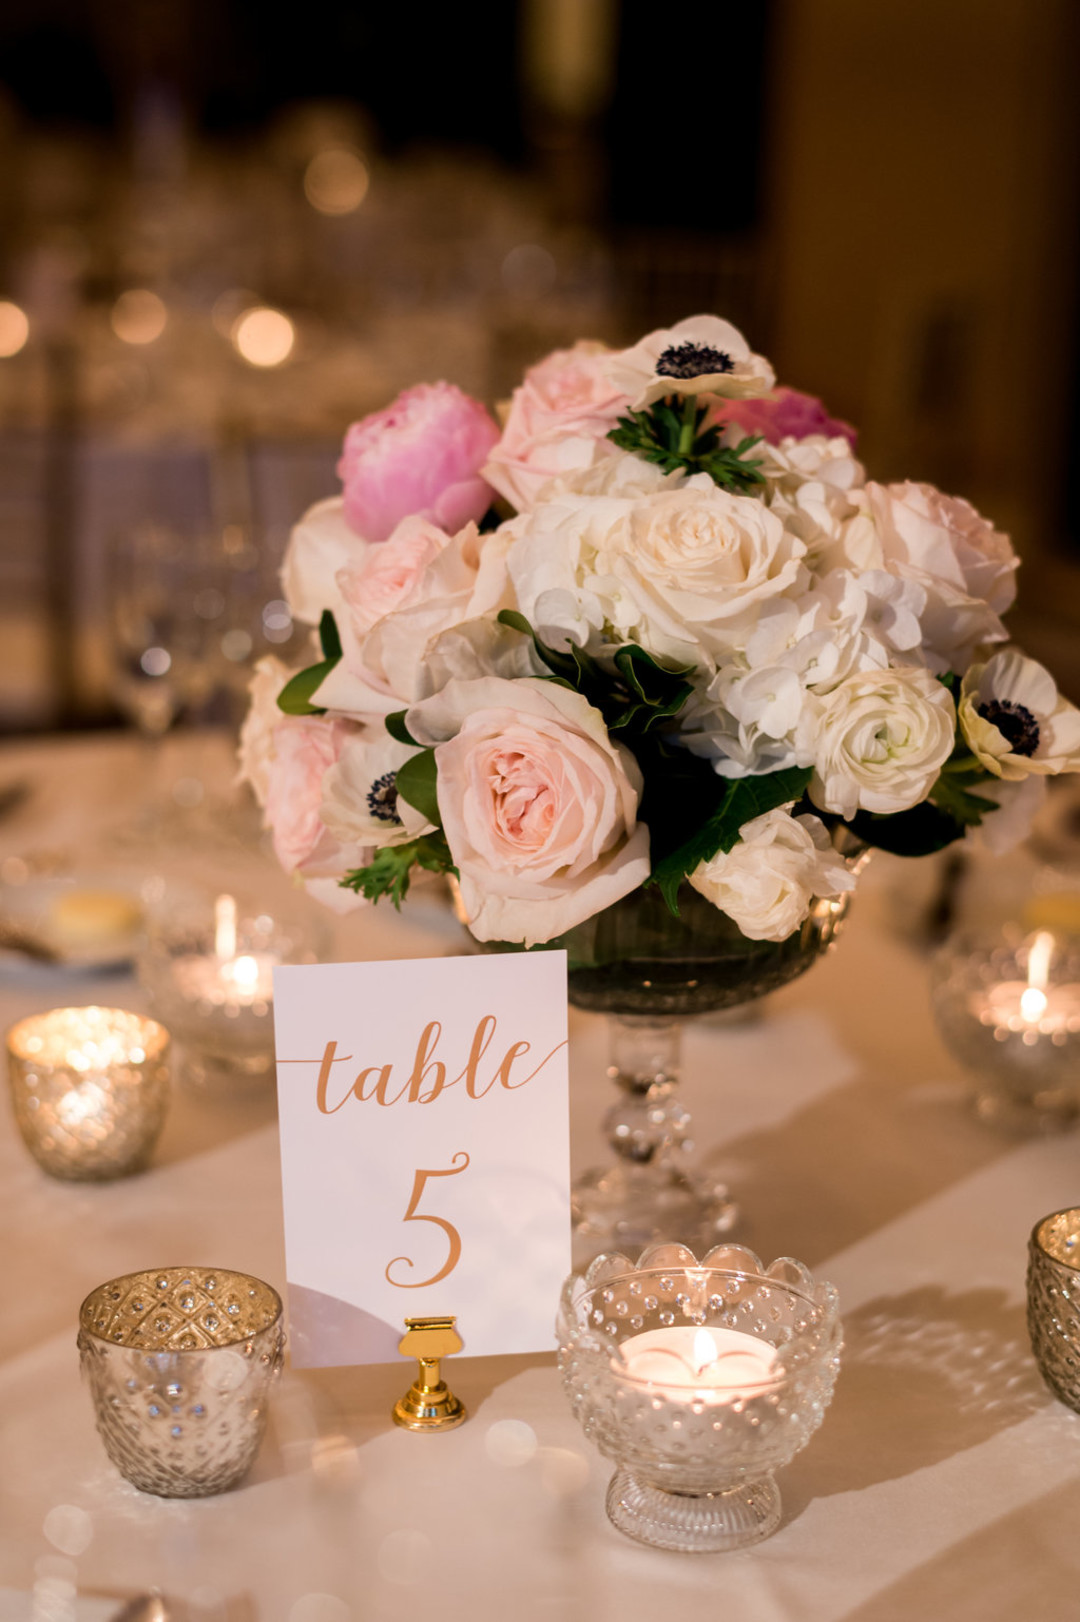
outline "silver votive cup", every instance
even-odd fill
[[[255,1457],[265,1429],[270,1389],[282,1365],[284,1341],[282,1301],[275,1290],[255,1277],[225,1269],[170,1267],[127,1275],[98,1286],[80,1308],[78,1343],[82,1368],[91,1388],[98,1431],[111,1461],[128,1481],[143,1491],[166,1497],[201,1497],[225,1491],[243,1478]]]
[[[1080,1208],[1069,1208],[1042,1218],[1034,1228],[1030,1237],[1027,1282],[1027,1318],[1033,1352],[1045,1382],[1059,1400],[1080,1413]]]
[[[133,1173],[146,1165],[164,1123],[170,1092],[169,1033],[159,1022],[125,1010],[92,1006],[56,1009],[23,1019],[7,1032],[8,1071],[16,1121],[27,1147],[43,1169],[56,1178],[74,1181],[103,1181]]]

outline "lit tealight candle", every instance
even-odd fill
[[[653,1386],[658,1393],[673,1401],[727,1403],[755,1396],[776,1383],[776,1351],[771,1345],[745,1332],[719,1327],[693,1329],[689,1326],[675,1326],[640,1333],[621,1342],[611,1362],[613,1372]]]
[[[93,1007],[58,1009],[32,1016],[13,1026],[7,1036],[8,1068],[16,1119],[27,1147],[47,1172],[66,1180],[105,1180],[133,1172],[145,1165],[163,1125],[169,1097],[169,1032],[155,1021],[124,1010]]]
[[[1019,1035],[1023,1046],[1035,1046],[1042,1037],[1049,1037],[1057,1046],[1064,1042],[1068,1033],[1080,1030],[1080,985],[1050,984],[1049,973],[1055,950],[1055,937],[1048,931],[1040,931],[1032,937],[1027,949],[1027,977],[1025,981],[1013,980],[1004,981],[975,996],[972,1009],[982,1025],[993,1027],[996,1039],[1003,1043],[1010,1035]]]

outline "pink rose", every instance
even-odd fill
[[[547,480],[590,467],[618,417],[629,409],[629,397],[617,389],[605,374],[606,351],[598,344],[582,341],[571,349],[557,350],[527,371],[523,384],[515,390],[502,437],[492,452],[484,473],[489,483],[519,510],[530,509]]]
[[[369,542],[385,541],[405,515],[417,514],[452,532],[484,515],[491,501],[491,489],[478,474],[500,433],[484,406],[449,383],[422,384],[401,393],[390,406],[349,427],[337,471],[344,484],[344,509],[349,525]]]
[[[487,677],[471,681],[452,680],[440,693],[407,710],[407,727],[418,742],[434,746],[442,824],[460,876],[461,893],[471,931],[477,939],[535,943],[551,940],[642,885],[649,872],[649,830],[635,819],[643,780],[632,754],[610,739],[601,714],[578,693],[544,680]]]
[[[884,486],[870,481],[865,488],[887,562],[946,581],[969,596],[984,601],[997,616],[1009,609],[1016,597],[1015,572],[1019,564],[1007,534],[998,531],[965,499],[946,495],[929,484],[906,482]]]
[[[821,401],[813,396],[785,386],[777,386],[770,393],[757,398],[724,400],[716,411],[712,420],[725,425],[732,424],[750,435],[761,435],[767,443],[778,446],[785,437],[802,439],[815,435],[846,438],[854,451],[858,432],[846,422],[831,417]]]
[[[314,717],[285,717],[273,732],[273,758],[269,767],[265,807],[266,822],[272,830],[275,853],[286,872],[324,871],[342,851],[325,827],[319,814],[324,774],[335,763],[347,736],[354,730],[347,722]],[[342,874],[348,869],[346,864],[339,866]]]
[[[450,537],[441,529],[419,516],[402,519],[384,545],[369,548],[361,562],[338,573],[336,583],[349,610],[353,626],[358,636],[369,630],[381,619],[410,600],[429,565],[450,542]]]

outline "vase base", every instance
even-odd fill
[[[725,1552],[748,1547],[772,1535],[781,1521],[780,1491],[771,1475],[721,1491],[699,1494],[684,1494],[665,1491],[642,1483],[629,1470],[619,1469],[612,1478],[605,1503],[611,1523],[625,1535],[653,1547],[683,1552]]]
[[[703,1253],[731,1233],[741,1214],[724,1185],[706,1174],[689,1169],[617,1163],[612,1166],[588,1172],[573,1185],[572,1208],[575,1239],[578,1250],[617,1251],[633,1260],[645,1246],[659,1240],[678,1242]]]

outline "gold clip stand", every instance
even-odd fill
[[[449,1389],[440,1374],[440,1359],[462,1350],[463,1343],[455,1328],[456,1317],[406,1317],[407,1330],[398,1347],[403,1355],[416,1357],[419,1364],[418,1374],[410,1388],[394,1407],[391,1414],[396,1424],[414,1431],[430,1432],[450,1429],[462,1423],[467,1416],[465,1407]]]

